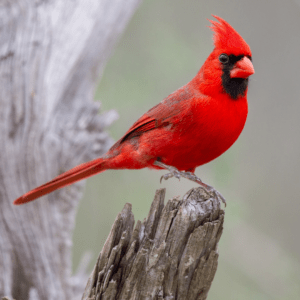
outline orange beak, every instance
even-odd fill
[[[230,72],[230,77],[233,78],[246,78],[255,73],[253,65],[251,61],[248,57],[245,56],[245,57],[237,62],[234,67]]]

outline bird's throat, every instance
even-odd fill
[[[231,98],[235,100],[239,98],[240,96],[244,97],[246,94],[247,89],[248,85],[248,78],[244,79],[245,78],[230,78],[230,73],[226,71],[224,71],[222,77],[222,85],[224,90]]]

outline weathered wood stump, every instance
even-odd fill
[[[133,299],[195,299],[202,300],[206,298],[217,269],[218,259],[218,251],[217,246],[223,230],[224,212],[221,208],[219,201],[199,187],[192,189],[184,195],[182,200],[175,198],[170,200],[164,206],[165,189],[157,190],[147,218],[142,222],[138,220],[134,227],[134,218],[131,208],[131,204],[127,203],[117,217],[88,281],[82,300]]]

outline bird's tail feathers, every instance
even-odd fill
[[[16,205],[20,205],[34,200],[40,197],[52,192],[56,190],[72,184],[76,182],[89,177],[106,170],[104,162],[105,162],[105,159],[99,158],[92,161],[79,165],[60,175],[56,177],[52,180],[28,192],[14,201],[13,203]]]

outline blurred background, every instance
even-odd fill
[[[121,137],[137,118],[172,92],[192,79],[213,49],[212,33],[207,27],[213,13],[225,19],[243,36],[252,49],[255,74],[251,78],[248,95],[249,114],[245,129],[237,142],[221,157],[210,163],[197,169],[196,174],[204,181],[218,189],[227,200],[224,231],[219,247],[219,266],[208,299],[260,299],[300,299],[300,237],[299,228],[300,206],[299,196],[300,142],[299,136],[300,118],[299,80],[300,76],[300,0],[241,0],[221,1],[145,0],[133,17],[104,71],[95,96],[95,101],[101,101],[103,110],[116,109],[121,117],[109,130],[115,140]],[[174,179],[158,183],[163,171],[145,170],[108,171],[88,180],[84,198],[80,204],[74,235],[73,263],[75,270],[81,257],[86,251],[92,251],[93,257],[90,268],[94,265],[95,260],[103,245],[116,216],[127,202],[132,203],[135,220],[146,218],[156,189],[167,187],[167,199],[179,195],[183,196],[194,184],[183,179],[179,182]]]

